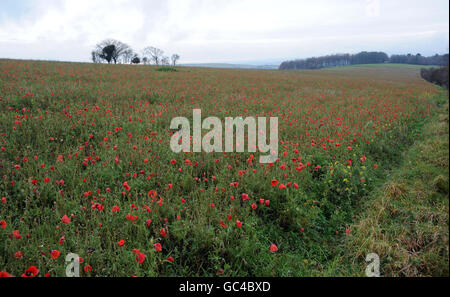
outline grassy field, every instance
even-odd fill
[[[174,71],[157,71],[156,67],[140,66],[0,60],[0,237],[0,271],[17,276],[65,276],[67,253],[79,254],[82,276],[319,276],[364,275],[364,254],[374,251],[380,255],[382,275],[448,275],[448,238],[448,160],[443,157],[448,151],[448,119],[442,114],[448,95],[439,88],[420,79],[417,68],[393,65],[338,68],[309,71],[269,71],[190,68],[181,67]],[[279,158],[274,164],[258,164],[259,153],[238,153],[173,153],[168,145],[173,132],[169,128],[170,119],[179,116],[192,117],[192,108],[202,108],[202,117],[271,116],[279,117]]]

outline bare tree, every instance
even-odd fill
[[[170,57],[165,56],[163,57],[162,57],[161,61],[161,65],[170,65],[169,58]]]
[[[93,63],[101,63],[101,58],[99,57],[99,53],[95,51],[92,51],[91,54],[91,59]]]
[[[175,66],[177,62],[180,58],[181,57],[177,54],[173,54],[171,57],[172,65]]]
[[[131,49],[128,45],[117,40],[111,39],[107,39],[96,45],[96,47],[95,51],[98,57],[102,59],[107,61],[109,63],[113,62],[116,64],[120,58],[124,55],[124,53]]]
[[[131,61],[135,54],[134,53],[132,49],[130,48],[128,49],[123,52],[122,59],[124,63],[131,63]]]
[[[159,65],[163,57],[164,52],[160,49],[153,47],[145,47],[143,51],[144,56],[148,56],[151,60],[153,60],[156,65]]]

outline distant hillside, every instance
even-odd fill
[[[448,54],[425,57],[420,54],[413,55],[409,54],[405,55],[392,55],[390,58],[385,52],[368,52],[364,51],[356,54],[339,54],[308,58],[306,59],[300,59],[282,62],[279,68],[280,70],[299,69],[317,69],[331,67],[352,65],[365,64],[395,63],[400,64],[429,65],[434,65],[443,66],[448,65],[449,60],[449,56]]]
[[[189,63],[187,64],[180,64],[179,66],[192,67],[196,67],[217,68],[227,68],[246,69],[278,69],[278,65],[257,65],[241,64],[221,63]]]

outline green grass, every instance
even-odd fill
[[[449,180],[449,139],[448,92],[442,91],[439,97],[435,98],[438,112],[423,128],[420,133],[420,137],[404,155],[398,168],[393,169],[387,181],[373,193],[363,205],[361,209],[362,213],[351,227],[351,233],[343,247],[346,252],[351,251],[343,262],[352,267],[346,272],[352,274],[363,275],[364,267],[368,264],[364,261],[366,254],[375,253],[380,256],[382,276],[449,276]]]
[[[155,69],[156,71],[167,72],[177,72],[178,70],[176,68],[167,66],[161,66],[163,67],[158,67]]]

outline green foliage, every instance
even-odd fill
[[[178,70],[176,68],[167,66],[161,66],[163,67],[159,67],[155,69],[156,71],[167,72],[177,72]]]

